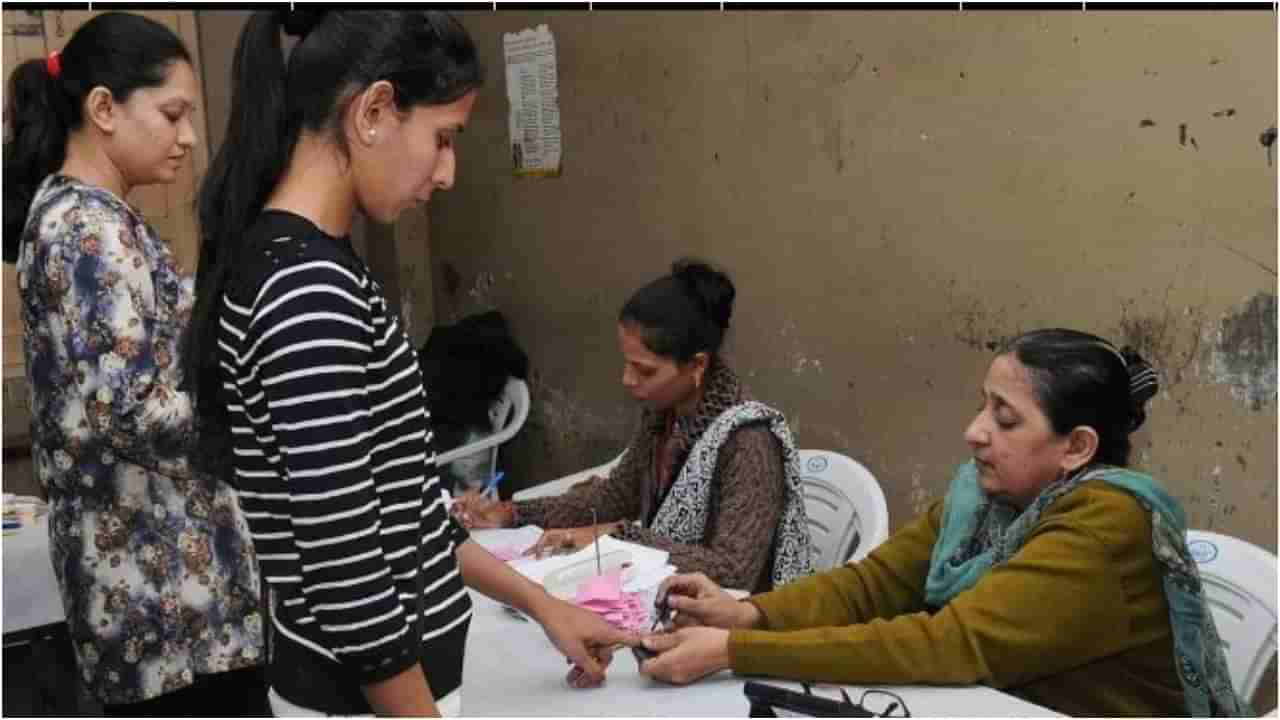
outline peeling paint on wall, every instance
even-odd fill
[[[414,316],[414,309],[417,294],[415,288],[410,286],[402,288],[400,300],[400,315],[405,333],[412,335]]]
[[[438,321],[450,323],[456,322],[467,316],[500,309],[497,294],[499,287],[494,273],[487,271],[477,272],[470,286],[465,293],[460,293],[462,279],[458,270],[447,261],[442,264],[444,295],[444,308],[437,309]],[[509,272],[506,277],[510,280]]]
[[[1195,365],[1200,350],[1204,310],[1189,306],[1177,312],[1166,300],[1170,289],[1166,288],[1163,310],[1155,313],[1143,313],[1135,311],[1136,300],[1121,301],[1120,345],[1131,347],[1156,368],[1161,375],[1162,390],[1168,390],[1177,385],[1198,369]]]
[[[1229,387],[1232,397],[1258,412],[1276,399],[1277,385],[1277,295],[1260,291],[1240,307],[1225,314],[1218,326],[1205,365],[1210,381]]]
[[[805,448],[845,448],[879,478],[898,528],[942,494],[964,447],[957,436],[984,368],[1001,343],[1019,331],[1052,325],[1074,326],[1138,348],[1165,376],[1134,443],[1139,462],[1185,502],[1191,520],[1275,548],[1275,410],[1268,396],[1261,411],[1249,410],[1249,363],[1238,351],[1240,307],[1257,290],[1275,293],[1275,198],[1258,133],[1274,123],[1275,86],[1252,73],[1190,73],[1185,48],[1232,49],[1221,67],[1261,67],[1274,80],[1275,34],[1233,15],[1145,18],[1046,15],[1024,24],[995,15],[900,19],[892,14],[822,14],[817,21],[748,14],[702,21],[687,17],[585,18],[566,33],[578,52],[569,64],[577,97],[594,99],[565,109],[565,120],[586,130],[582,166],[555,195],[535,199],[491,171],[510,162],[503,142],[476,142],[467,188],[432,210],[439,308],[459,307],[490,297],[506,309],[553,389],[535,391],[534,415],[511,453],[530,469],[517,483],[544,480],[600,462],[622,447],[637,414],[600,365],[615,363],[600,317],[611,317],[639,268],[685,244],[732,266],[743,290],[739,331],[733,341],[743,375],[764,400],[784,408]],[[501,108],[477,108],[470,131],[499,140],[506,126]],[[511,18],[478,13],[465,20],[479,38],[497,38]],[[1209,513],[1214,467],[1220,467],[1221,496]],[[927,99],[958,94],[973,101],[942,106]],[[903,82],[921,90],[910,98],[894,91]],[[1181,123],[1187,123],[1186,148],[1175,144]],[[488,289],[476,274],[488,270],[496,277]],[[538,243],[512,243],[533,231]]]
[[[921,515],[926,511],[933,498],[931,489],[923,484],[922,477],[925,467],[922,463],[917,463],[911,474],[911,485],[908,497],[912,510],[912,517]]]
[[[956,279],[952,278],[947,289],[946,301],[953,333],[953,338],[973,350],[994,352],[1021,333],[1018,329],[1003,330],[990,324],[988,317],[996,314],[988,311],[977,298],[960,299],[956,296]]]
[[[800,340],[796,335],[798,327],[794,320],[787,319],[780,330],[780,338],[789,339],[790,348],[787,353],[788,364],[792,375],[801,375],[811,369],[818,373],[824,373],[823,360],[810,357]]]
[[[481,272],[477,274],[472,288],[468,290],[468,296],[476,305],[483,306],[484,310],[496,309],[496,304],[492,296],[495,284],[495,277],[493,273],[489,272]]]

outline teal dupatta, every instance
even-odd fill
[[[1200,577],[1186,544],[1185,515],[1179,503],[1148,475],[1117,467],[1093,466],[1048,486],[1024,511],[988,498],[979,485],[976,465],[972,460],[959,467],[946,496],[942,529],[932,554],[926,585],[926,602],[939,608],[957,595],[974,586],[986,572],[1016,554],[1049,505],[1084,482],[1100,479],[1132,494],[1152,516],[1152,546],[1161,570],[1174,641],[1175,663],[1188,711],[1192,716],[1240,716],[1252,713],[1233,690],[1222,645],[1204,598]]]

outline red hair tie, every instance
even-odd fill
[[[49,75],[53,78],[57,79],[60,75],[61,71],[60,52],[55,50],[49,54],[46,60],[46,68]]]

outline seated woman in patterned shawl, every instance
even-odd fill
[[[670,562],[682,571],[703,573],[726,586],[759,591],[813,572],[809,534],[800,487],[797,454],[783,415],[754,399],[718,353],[730,320],[735,289],[727,276],[699,261],[678,261],[668,274],[638,290],[622,309],[616,331],[623,362],[622,385],[644,407],[640,423],[621,460],[606,477],[592,477],[560,496],[517,502],[494,503],[470,494],[459,499],[454,510],[470,527],[507,527],[530,524],[547,529],[531,553],[556,548],[580,548],[592,542],[592,509],[596,511],[602,533],[670,552]]]
[[[1219,639],[1185,540],[1185,515],[1179,503],[1149,475],[1127,469],[1131,434],[1145,419],[1144,405],[1157,390],[1156,372],[1137,355],[1084,332],[1037,330],[1015,339],[994,359],[980,389],[981,406],[964,433],[973,457],[958,468],[946,495],[862,560],[738,602],[702,576],[670,577],[658,591],[676,611],[676,631],[643,637],[644,646],[661,654],[641,664],[641,673],[683,684],[728,667],[742,674],[853,684],[985,684],[1065,714],[1093,716],[1239,715],[1248,710],[1234,693]]]

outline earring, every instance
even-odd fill
[[[369,137],[371,141],[376,135],[376,129],[370,129],[369,132]]]

